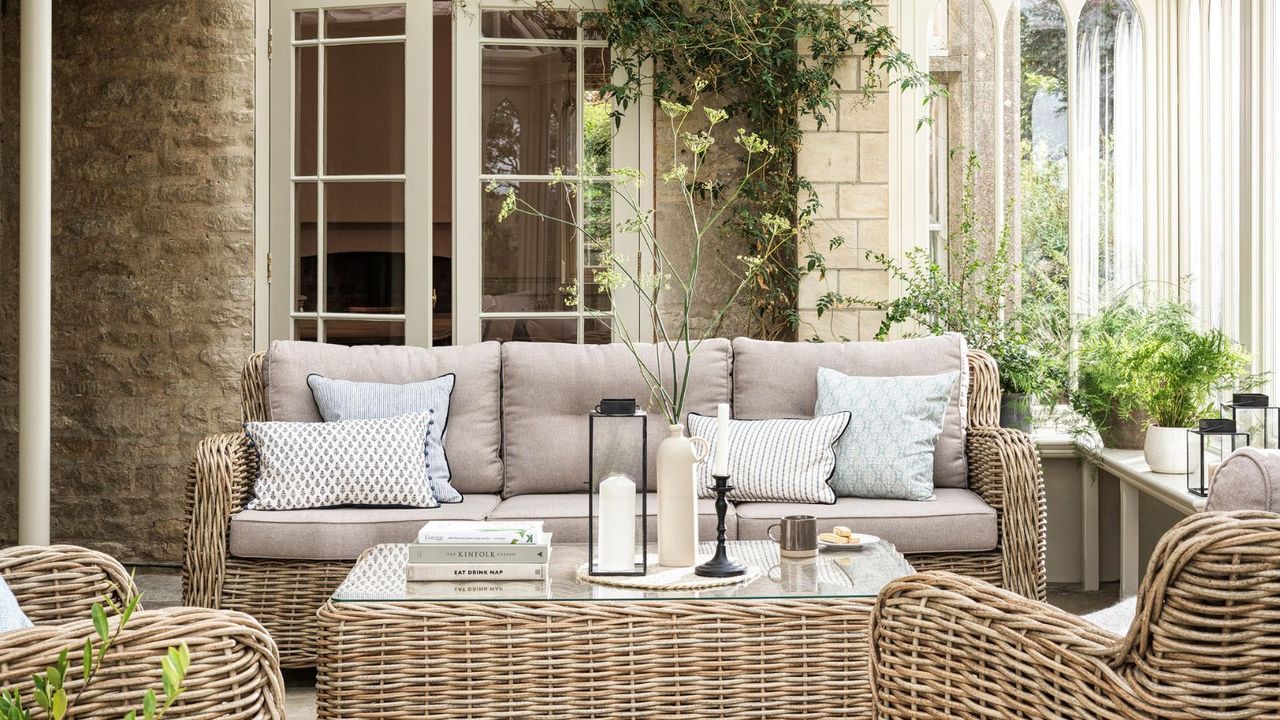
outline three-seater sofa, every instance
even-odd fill
[[[348,380],[402,383],[456,374],[444,444],[453,482],[465,499],[433,509],[335,508],[286,511],[245,511],[256,476],[256,454],[241,431],[212,436],[199,443],[190,474],[183,581],[185,603],[241,611],[256,617],[274,635],[285,667],[315,664],[316,612],[364,549],[380,543],[412,541],[421,525],[431,519],[541,519],[556,542],[586,541],[587,414],[604,397],[633,397],[646,402],[649,392],[625,346],[493,342],[433,349],[381,346],[352,347],[282,340],[248,359],[242,375],[242,420],[321,421],[306,380],[311,373]],[[1039,458],[1028,435],[998,427],[999,390],[996,366],[988,355],[967,349],[961,335],[950,335],[885,343],[796,343],[711,339],[699,346],[691,362],[686,411],[713,415],[719,402],[731,403],[735,418],[811,417],[819,366],[855,375],[917,375],[961,371],[936,451],[934,502],[841,498],[833,505],[766,502],[734,503],[727,522],[730,538],[761,539],[781,515],[814,514],[822,527],[840,523],[894,542],[917,570],[944,569],[976,577],[1039,600],[1045,595],[1045,505]],[[714,502],[704,499],[699,505],[703,538],[714,537]],[[650,346],[640,354],[669,375],[673,357]],[[650,454],[666,431],[660,413],[649,414]]]

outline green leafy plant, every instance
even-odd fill
[[[809,117],[820,129],[837,110],[842,90],[860,90],[863,102],[871,102],[879,90],[924,88],[925,102],[942,91],[899,47],[893,31],[884,23],[880,0],[839,0],[825,4],[793,0],[610,0],[606,13],[586,13],[584,19],[608,40],[617,83],[606,88],[617,101],[620,115],[632,103],[656,100],[686,105],[706,88],[720,99],[728,117],[769,144],[774,156],[768,173],[750,172],[737,194],[739,200],[718,228],[742,256],[760,258],[763,264],[746,290],[752,318],[752,334],[763,339],[792,339],[799,325],[796,301],[801,276],[824,266],[823,249],[802,234],[787,235],[783,249],[775,250],[774,218],[782,218],[795,227],[809,227],[820,205],[812,185],[797,172],[796,159],[804,136],[801,120]],[[842,88],[842,76],[858,77],[858,88]],[[859,73],[845,73],[848,62],[863,61]],[[743,164],[760,159],[740,154]]]
[[[1192,305],[1176,299],[1146,304],[1138,304],[1126,295],[1108,305],[1098,314],[1081,323],[1076,386],[1071,395],[1071,406],[1103,434],[1120,422],[1135,420],[1165,427],[1190,427],[1201,417],[1216,417],[1219,412],[1216,400],[1221,392],[1256,388],[1264,378],[1250,373],[1251,357],[1247,350],[1217,329],[1201,329]]]
[[[92,623],[97,637],[97,644],[89,637],[80,650],[79,666],[80,684],[73,695],[67,690],[70,668],[70,649],[64,649],[53,664],[43,673],[33,675],[34,692],[31,701],[52,720],[74,717],[74,708],[85,690],[90,686],[139,604],[142,595],[130,593],[122,606],[109,597],[105,598],[107,606],[118,621],[113,631],[110,626],[107,610],[102,603],[94,603],[91,610]],[[141,709],[131,709],[123,715],[124,720],[160,720],[184,692],[183,684],[190,664],[190,651],[184,643],[176,647],[170,647],[161,661],[162,677],[162,692],[159,696],[152,688],[145,692]],[[31,720],[32,708],[26,705],[16,689],[0,690],[0,720]]]
[[[486,191],[502,198],[499,222],[519,214],[568,226],[581,235],[593,259],[589,289],[572,285],[562,288],[567,305],[610,324],[636,360],[657,407],[671,425],[681,424],[692,363],[687,361],[702,342],[713,334],[724,316],[744,292],[767,275],[767,267],[792,245],[802,228],[786,217],[769,214],[761,218],[767,234],[759,255],[738,256],[735,271],[739,280],[710,323],[700,323],[692,312],[708,239],[723,228],[750,182],[773,169],[779,151],[759,135],[739,128],[734,138],[735,149],[745,157],[743,175],[733,184],[723,183],[707,172],[709,156],[717,143],[713,130],[728,119],[727,111],[702,104],[696,93],[687,104],[663,99],[660,103],[674,143],[670,169],[659,180],[678,189],[694,235],[690,262],[680,267],[654,233],[652,210],[643,210],[641,197],[644,174],[631,168],[610,169],[607,186],[626,217],[615,224],[590,213],[580,218],[576,211],[576,197],[603,184],[569,179],[557,168],[549,185],[565,189],[562,216],[548,215],[518,194],[515,184],[491,182]],[[616,309],[615,293],[630,287],[639,298],[644,312],[654,318],[659,350],[658,367],[650,367],[638,354],[639,340],[631,336],[627,323],[616,318]],[[614,232],[620,237],[637,237],[642,256],[653,257],[656,266],[651,270],[637,262],[635,251],[620,250],[614,246]],[[664,319],[658,305],[659,294],[673,294],[683,313],[675,320]],[[696,131],[686,130],[699,106],[708,128]],[[603,292],[607,297],[607,303],[584,302],[584,297]],[[692,166],[681,161],[677,151],[682,147],[689,152]],[[702,92],[706,84],[695,80],[695,92]]]
[[[947,238],[948,267],[942,267],[923,247],[907,251],[902,263],[880,252],[866,255],[899,282],[902,289],[897,297],[887,302],[826,292],[819,303],[819,313],[849,304],[870,305],[886,312],[875,337],[885,340],[896,327],[905,327],[907,336],[956,332],[964,335],[970,347],[987,351],[998,362],[1002,389],[1008,393],[1028,394],[1047,402],[1055,402],[1064,392],[1067,344],[1061,343],[1050,323],[1056,322],[1059,314],[1066,318],[1065,297],[1045,297],[1049,291],[1057,292],[1057,285],[1047,280],[1037,285],[1026,281],[1041,268],[1030,267],[1014,254],[1008,230],[992,234],[977,220],[974,200],[975,174],[978,169],[977,157],[971,153],[967,163],[957,231]],[[1022,280],[1022,293],[1015,291]]]

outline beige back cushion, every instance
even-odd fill
[[[959,380],[950,398],[934,457],[934,483],[936,487],[963,488],[968,487],[965,447],[969,374],[966,343],[962,335],[952,334],[889,342],[812,343],[775,342],[738,338],[733,340],[733,412],[736,419],[756,419],[786,417],[812,417],[817,397],[816,377],[818,368],[825,367],[850,375],[871,377],[933,375],[955,370],[959,372]]]
[[[319,422],[321,418],[305,378],[315,372],[325,377],[362,382],[406,383],[431,379],[451,372],[457,375],[452,395],[444,445],[454,487],[463,493],[498,493],[502,487],[500,407],[501,349],[497,342],[451,347],[426,348],[394,346],[347,346],[297,341],[274,341],[269,348],[263,370],[269,420]]]
[[[505,497],[530,494],[585,492],[588,468],[588,415],[603,398],[634,398],[648,409],[648,486],[654,488],[656,445],[667,435],[667,420],[647,402],[650,394],[635,360],[624,344],[582,345],[513,342],[502,345]],[[693,357],[684,411],[714,415],[718,403],[730,401],[731,348],[728,339],[705,340]],[[671,378],[671,358],[651,345],[641,345],[638,352],[653,369],[661,368],[664,378]]]
[[[1206,511],[1226,511],[1249,510],[1272,512],[1280,512],[1280,450],[1268,450],[1246,447],[1232,453],[1222,463],[1212,479],[1206,501]]]

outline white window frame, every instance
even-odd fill
[[[411,0],[400,2],[361,2],[357,0],[255,0],[255,156],[254,347],[263,351],[274,338],[293,337],[293,295],[292,192],[273,192],[273,163],[281,163],[292,172],[292,83],[276,53],[293,53],[291,18],[283,10],[272,13],[273,4],[293,10],[406,4],[406,37],[421,32],[426,42],[406,43],[406,64],[424,68],[422,73],[406,73],[406,117],[431,117],[432,4]],[[469,0],[454,7],[459,16],[453,24],[454,58],[454,94],[453,201],[455,227],[469,221],[479,225],[480,211],[479,160],[480,135],[478,122],[458,122],[463,107],[479,108],[480,82],[479,9],[530,9],[534,5],[524,0]],[[391,316],[324,313],[327,318],[405,322],[405,344],[427,346],[431,345],[430,310],[432,294],[431,253],[432,202],[410,203],[411,193],[429,193],[431,187],[430,126],[416,133],[405,131],[406,308],[428,308],[425,312]],[[453,232],[453,344],[476,342],[480,339],[481,248],[478,242],[460,243],[457,231]],[[628,109],[623,130],[614,135],[615,166],[637,167],[646,177],[638,190],[642,209],[653,208],[653,108],[651,102],[637,102]],[[652,339],[653,320],[634,293],[620,292],[615,299],[618,315],[636,340]],[[636,259],[637,267],[651,265],[653,259],[639,253],[639,236],[615,233],[615,244]],[[580,3],[573,0],[555,0],[556,8],[586,10],[607,7],[605,0]],[[411,222],[427,231],[425,241],[411,243],[407,231]],[[272,116],[291,118],[284,128],[272,127]],[[615,201],[614,221],[627,219]],[[408,281],[415,275],[427,278],[425,283]],[[422,250],[409,257],[412,244]],[[286,89],[272,94],[273,84]],[[325,282],[321,267],[316,282]],[[411,165],[420,168],[409,178]],[[408,11],[415,4],[425,11]],[[554,315],[535,313],[540,319]]]
[[[583,48],[604,46],[604,42],[584,40],[558,41],[506,39],[482,39],[480,18],[483,10],[527,10],[533,7],[527,0],[467,0],[463,18],[454,23],[455,71],[455,108],[482,108],[482,48],[483,44],[554,46],[572,45],[578,50],[578,99],[583,98]],[[479,342],[482,337],[482,322],[487,319],[576,319],[579,343],[583,336],[583,326],[590,313],[574,307],[555,312],[484,312],[481,307],[483,261],[480,241],[465,246],[455,243],[454,334],[455,343]],[[473,123],[455,122],[455,224],[480,226],[482,215],[482,184],[488,177],[482,171],[482,118]],[[632,104],[613,138],[613,167],[638,167],[646,179],[641,186],[641,208],[653,208],[653,106],[649,101]],[[642,304],[634,289],[619,291],[614,298],[617,321],[626,323],[629,336],[638,340],[652,339],[652,319],[642,311]],[[638,235],[614,232],[614,244],[619,256],[637,259],[633,271],[652,259],[640,257],[641,243]],[[607,9],[606,0],[554,0],[547,6],[556,10],[593,11]],[[583,101],[576,102],[579,160],[583,144]],[[531,182],[550,179],[540,175],[503,175],[504,180]],[[579,280],[583,280],[585,248],[579,236],[578,251]],[[625,218],[615,198],[613,208],[615,224]]]

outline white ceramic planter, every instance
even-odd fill
[[[694,475],[694,465],[706,456],[707,443],[703,438],[685,438],[683,425],[669,425],[669,435],[660,442],[657,450],[658,538],[658,564],[665,566],[683,567],[695,565],[698,540],[697,496]]]
[[[1151,426],[1147,429],[1144,445],[1144,455],[1148,465],[1153,472],[1165,474],[1181,474],[1185,475],[1188,471],[1186,450],[1187,446],[1187,428],[1176,428]]]

